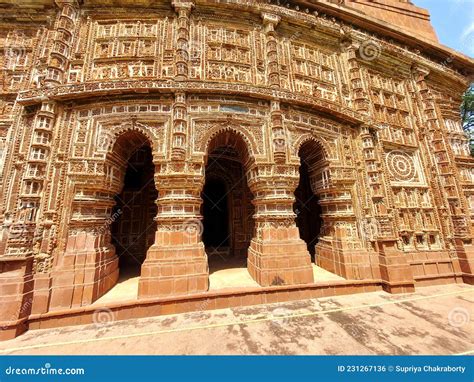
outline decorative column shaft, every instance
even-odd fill
[[[47,163],[51,155],[51,143],[53,126],[55,121],[55,109],[56,105],[52,102],[44,101],[37,113],[32,126],[32,135],[21,184],[17,208],[13,222],[4,224],[8,233],[5,254],[0,260],[0,290],[5,291],[10,290],[14,291],[0,297],[7,308],[0,315],[0,322],[7,322],[2,327],[8,328],[12,325],[9,331],[14,334],[21,329],[21,322],[31,311],[33,303],[33,267],[34,255],[40,253],[42,230],[37,225],[38,217],[45,180]]]
[[[348,65],[350,85],[352,89],[352,93],[354,101],[354,106],[357,111],[363,114],[368,114],[370,106],[369,97],[364,85],[362,78],[361,70],[357,55],[357,49],[354,45],[350,44],[346,50]]]
[[[185,93],[179,92],[175,94],[175,102],[173,106],[173,121],[172,144],[171,152],[172,160],[177,160],[179,161],[184,160],[186,154],[187,140],[187,114],[186,97]]]
[[[269,86],[275,88],[279,88],[280,86],[279,64],[278,61],[278,44],[275,29],[281,19],[278,15],[271,14],[267,13],[263,13],[262,16],[264,26],[264,30],[266,35],[266,49],[267,71]]]
[[[64,83],[66,79],[65,74],[68,67],[73,48],[74,32],[76,28],[79,17],[79,5],[77,0],[56,0],[56,5],[60,8],[55,25],[55,35],[50,54],[48,58],[47,71],[45,81],[45,86],[55,86]]]
[[[311,258],[305,243],[299,236],[299,231],[295,222],[295,213],[293,212],[294,194],[299,178],[297,166],[269,166],[259,165],[249,170],[248,175],[249,186],[254,196],[256,233],[251,242],[248,255],[248,270],[252,277],[262,286],[294,284],[305,284],[313,282],[313,272],[311,264]]]
[[[189,70],[189,19],[191,11],[194,6],[194,1],[184,0],[173,0],[172,4],[178,15],[177,18],[178,26],[176,46],[175,66],[176,68],[175,75],[175,79],[180,80],[184,80],[188,78]]]
[[[267,13],[263,13],[262,16],[266,38],[266,67],[268,84],[271,88],[280,89],[280,80],[278,56],[278,42],[275,29],[280,21],[280,17],[279,16]],[[271,100],[270,117],[272,138],[273,154],[275,162],[280,163],[284,163],[286,159],[286,149],[287,141],[283,123],[283,118],[279,100]]]
[[[177,169],[175,163],[163,162],[156,164],[155,180],[159,191],[156,235],[154,244],[148,250],[146,259],[142,267],[138,294],[139,298],[146,298],[181,295],[207,291],[208,287],[208,264],[203,242],[201,241],[202,227],[200,209],[202,201],[200,194],[203,186],[204,178],[201,172],[179,165]]]

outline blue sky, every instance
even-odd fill
[[[474,57],[474,0],[411,0],[415,5],[427,9],[431,15],[431,21],[435,29],[441,43],[472,57]]]

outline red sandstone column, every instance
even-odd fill
[[[294,201],[294,193],[298,180],[298,172],[296,166],[278,166],[282,173],[268,175],[268,168],[263,166],[257,166],[249,171],[249,186],[254,196],[256,233],[251,242],[248,255],[248,270],[252,277],[262,286],[279,285],[306,284],[313,282],[313,273],[310,255],[307,250],[305,242],[299,236],[299,232],[295,222],[295,215],[292,208]],[[275,166],[272,171],[277,171]]]
[[[204,179],[201,174],[176,173],[172,175],[166,173],[172,163],[163,163],[162,166],[158,165],[155,176],[159,193],[158,199],[157,230],[155,237],[155,242],[148,251],[146,259],[143,265],[139,285],[138,298],[148,298],[183,295],[207,291],[209,275],[207,257],[201,237],[202,227],[200,211],[201,199],[200,194]]]

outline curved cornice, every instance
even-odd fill
[[[368,118],[350,108],[342,106],[338,103],[306,96],[291,91],[266,88],[251,85],[209,82],[162,80],[121,80],[101,83],[95,82],[67,85],[23,91],[19,93],[17,101],[25,105],[38,103],[47,99],[65,101],[94,97],[98,98],[112,95],[135,94],[140,94],[183,91],[193,93],[217,93],[242,95],[260,99],[273,100],[277,99],[289,103],[313,108],[332,117],[353,125],[357,125],[368,122]]]

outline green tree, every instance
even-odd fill
[[[463,126],[464,130],[468,136],[471,155],[474,157],[474,83],[472,83],[463,96],[463,100],[461,106],[461,114]]]

